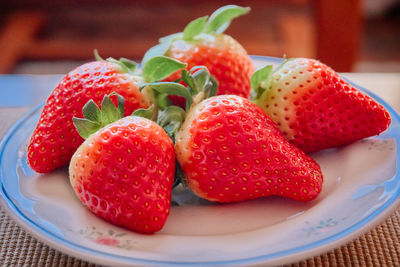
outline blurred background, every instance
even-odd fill
[[[289,57],[310,57],[317,58],[341,72],[400,72],[400,0],[280,0],[224,1],[208,0],[200,1],[178,0],[138,1],[116,0],[102,1],[86,0],[76,1],[70,0],[36,1],[32,0],[8,1],[0,0],[0,73],[29,74],[57,74],[66,73],[82,63],[93,59],[93,49],[97,48],[103,57],[127,57],[139,62],[146,50],[159,42],[157,38],[173,33],[182,31],[186,24],[195,18],[212,13],[215,9],[226,4],[235,4],[252,7],[252,11],[247,15],[235,20],[226,32],[239,41],[247,50],[249,54],[281,57],[285,54]]]

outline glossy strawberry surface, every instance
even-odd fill
[[[321,190],[323,178],[319,165],[302,151],[287,141],[271,119],[266,114],[263,110],[248,100],[237,96],[218,96],[210,98],[191,108],[183,125],[176,138],[176,150],[177,158],[185,174],[188,185],[197,195],[211,201],[224,202],[233,202],[273,195],[282,196],[302,201],[306,201],[316,198]]]
[[[92,212],[108,221],[142,233],[153,233],[160,230],[164,225],[169,214],[172,184],[174,179],[175,163],[175,155],[173,143],[161,127],[149,120],[133,116],[121,119],[103,128],[89,137],[79,148],[71,159],[70,168],[70,181],[76,193],[83,204],[89,208]]]
[[[202,39],[192,41],[178,40],[173,43],[166,55],[188,64],[188,70],[195,66],[202,65],[207,67],[212,75],[216,78],[219,83],[218,95],[231,94],[248,98],[251,90],[250,82],[250,78],[254,70],[252,63],[246,51],[238,42],[228,35],[222,34],[215,34],[211,35],[207,35]],[[168,80],[174,80],[180,77],[177,73]]]
[[[307,152],[311,152],[343,145],[371,136],[376,135],[387,129],[391,121],[389,114],[383,107],[371,98],[353,87],[329,67],[324,64],[312,59],[299,58],[290,60],[273,73],[265,84],[266,89],[262,96],[255,102],[266,111],[277,124],[280,129],[289,140],[300,148]]]
[[[117,92],[125,98],[125,115],[131,114],[135,109],[142,108],[147,108],[150,104],[148,100],[139,92],[138,85],[138,78],[132,76],[121,72],[118,65],[104,61],[102,62],[97,61],[85,64],[68,73],[59,83],[48,98],[42,112],[38,123],[32,135],[28,149],[28,163],[34,171],[41,173],[45,173],[68,164],[71,157],[83,140],[79,135],[72,122],[72,116],[82,117],[82,107],[87,103],[89,99],[93,99],[98,105],[102,100],[104,95],[113,92]]]

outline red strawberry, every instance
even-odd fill
[[[100,59],[100,61],[92,62],[83,65],[68,73],[59,83],[49,97],[44,107],[39,121],[32,135],[28,149],[28,163],[34,171],[41,173],[45,173],[68,164],[71,157],[83,140],[79,135],[72,123],[72,116],[82,117],[82,108],[89,99],[93,99],[95,103],[99,104],[102,100],[104,95],[112,92],[116,92],[126,98],[126,104],[125,115],[131,114],[135,110],[139,108],[147,108],[150,104],[150,99],[149,95],[143,94],[139,91],[139,84],[143,81],[142,77],[133,74],[135,67],[134,63],[125,59],[116,60],[112,59],[105,61]],[[147,71],[142,74],[146,81],[153,81],[159,78],[163,79],[180,68],[186,65],[176,62],[172,68],[168,68],[166,73],[152,72],[155,68],[154,60],[150,59],[148,64]]]
[[[164,95],[172,93],[185,97],[187,114],[181,108],[174,106],[168,106],[159,115],[159,122],[175,142],[176,155],[182,169],[177,168],[176,176],[186,179],[188,186],[199,196],[211,201],[224,202],[232,202],[272,195],[277,195],[303,201],[314,199],[320,194],[323,178],[319,165],[302,151],[288,142],[273,122],[263,110],[250,101],[238,96],[225,95],[209,98],[217,93],[216,82],[205,67],[201,68],[196,67],[189,72],[182,70],[182,76],[187,88],[178,83],[162,82],[147,84],[154,90]]]
[[[74,154],[71,160],[69,171],[72,186],[82,203],[98,216],[117,225],[123,226],[142,233],[153,233],[160,230],[164,225],[169,214],[172,184],[174,179],[175,157],[173,142],[161,127],[154,122],[147,119],[135,116],[128,116],[110,124],[90,135],[87,130],[94,130],[103,124],[97,120],[105,118],[119,119],[121,116],[108,98],[106,96],[100,112],[94,102],[90,102],[85,108],[91,110],[86,113],[92,114],[89,121],[75,118],[74,121],[83,136],[89,136]],[[112,112],[104,116],[105,111]],[[93,127],[97,122],[97,126]]]
[[[248,98],[250,93],[250,78],[254,70],[252,63],[245,49],[235,40],[230,36],[222,33],[228,26],[233,19],[249,12],[250,8],[244,8],[233,5],[229,5],[221,8],[215,11],[207,21],[207,17],[202,17],[195,20],[188,24],[182,33],[174,34],[160,39],[160,44],[150,49],[144,57],[143,62],[146,62],[147,58],[156,55],[165,55],[179,60],[188,64],[187,70],[197,65],[202,65],[207,67],[212,75],[216,78],[219,84],[218,94],[233,94]],[[173,81],[180,78],[179,72],[169,77],[167,81]],[[174,103],[184,106],[183,101],[176,97],[171,97]]]
[[[254,102],[268,113],[288,140],[306,152],[311,152],[343,145],[371,136],[376,135],[387,129],[391,121],[389,114],[383,107],[368,96],[362,93],[353,87],[329,67],[317,60],[302,58],[288,59],[278,68],[272,71],[272,66],[267,66],[256,71],[252,78],[252,85],[254,89]]]
[[[175,148],[177,158],[184,173],[189,187],[195,194],[210,201],[225,202],[233,202],[273,195],[282,196],[302,201],[306,201],[316,198],[321,190],[323,178],[319,165],[302,151],[287,141],[279,130],[263,110],[250,101],[238,96],[224,95],[207,99],[194,106],[190,109],[182,126],[177,135]]]

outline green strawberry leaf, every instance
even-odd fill
[[[268,78],[273,68],[273,66],[271,65],[265,65],[260,67],[255,71],[250,80],[252,89],[253,88],[256,88],[260,86],[262,82],[266,81]]]
[[[118,107],[118,111],[120,115],[121,118],[124,117],[124,107],[125,101],[124,97],[115,92],[113,92],[108,96],[116,96],[117,98]]]
[[[250,11],[250,7],[242,7],[235,5],[228,5],[220,8],[215,11],[210,17],[204,31],[206,33],[215,33],[213,32],[222,33],[228,27],[230,23],[233,19],[245,14],[246,14]]]
[[[108,62],[116,64],[121,67],[122,71],[126,73],[131,73],[131,74],[136,70],[137,64],[137,63],[129,59],[123,58],[118,59],[120,60],[113,59],[115,58],[110,57],[105,60],[100,56],[97,49],[94,49],[94,56],[97,62],[98,61],[108,61]]]
[[[159,39],[159,44],[149,49],[145,54],[142,60],[142,66],[146,65],[146,64],[151,58],[159,56],[166,56],[169,49],[173,41],[177,39],[181,39],[183,35],[183,33],[179,32],[181,33],[177,33],[166,36]]]
[[[266,82],[268,79],[271,73],[272,73],[273,67],[272,65],[265,65],[260,67],[255,71],[250,80],[252,90],[253,90],[255,99],[259,98],[263,92],[264,92],[265,88],[262,88],[262,84]]]
[[[183,109],[177,106],[168,106],[163,110],[159,113],[157,123],[163,128],[173,141],[175,144],[175,136],[184,121],[186,113]]]
[[[218,87],[218,82],[215,78],[215,77],[211,75],[210,77],[210,81],[206,87],[202,90],[205,92],[205,99],[210,97],[215,96],[217,95]]]
[[[143,86],[149,86],[158,93],[170,95],[176,95],[184,97],[186,100],[186,109],[187,111],[190,107],[193,101],[192,96],[188,89],[184,86],[178,83],[172,82],[153,82],[155,83],[150,83],[142,85]]]
[[[141,83],[139,89],[142,93],[143,90],[151,91],[151,93],[147,93],[152,95],[151,100],[152,98],[152,103],[155,103],[156,105],[156,109],[163,109],[168,106],[172,104],[171,103],[168,97],[168,94],[166,93],[161,93],[155,90],[150,86],[153,83]]]
[[[82,111],[84,118],[73,117],[73,122],[79,134],[85,139],[89,137],[93,133],[105,126],[122,118],[124,111],[124,98],[120,95],[114,92],[109,95],[105,95],[102,101],[100,110],[93,100],[89,100],[83,107]],[[111,95],[112,96],[116,96],[118,103],[118,109],[110,99]]]
[[[85,119],[74,117],[73,118],[73,122],[79,134],[82,138],[87,139],[90,135],[98,130],[102,127],[101,124]]]
[[[159,38],[159,42],[162,43],[169,42],[173,42],[173,41],[178,39],[182,39],[183,35],[183,33],[181,32],[177,32],[179,33],[176,33],[169,35]]]
[[[133,74],[136,69],[137,65],[137,63],[131,60],[125,58],[121,58],[118,60],[115,59],[111,57],[110,57],[105,61],[118,65],[123,73],[128,73]]]
[[[182,70],[182,79],[188,86],[188,90],[193,97],[196,104],[206,98],[208,98],[217,94],[218,87],[218,83],[214,76],[213,77],[205,66],[194,66],[190,71]]]
[[[182,78],[181,78],[186,84],[192,95],[194,95],[198,93],[198,91],[195,84],[194,78],[190,73],[189,71],[185,70],[183,70],[182,73]],[[175,81],[178,82],[180,81]]]
[[[169,100],[168,95],[167,93],[162,93],[154,92],[155,97],[157,105],[158,105],[159,109],[163,109],[170,105],[171,105],[171,101]]]
[[[204,16],[196,19],[190,22],[185,28],[183,32],[183,39],[186,40],[191,40],[196,36],[201,33],[202,33],[205,28],[207,21],[208,16]]]
[[[107,125],[122,118],[118,109],[117,108],[108,96],[106,94],[106,97],[105,95],[101,104],[101,122],[103,125]]]
[[[227,22],[219,27],[216,31],[215,29],[215,33],[220,34],[222,33],[230,26],[231,22],[229,22],[231,21]]]
[[[171,58],[163,56],[157,56],[148,60],[145,64],[143,68],[143,76],[146,81],[151,83],[157,81],[161,80],[169,76],[176,71],[183,69],[187,66],[187,64]]]
[[[214,77],[213,77],[205,66],[195,66],[189,72],[185,70],[182,71],[182,80],[186,83],[191,94],[194,95],[198,94],[200,92],[204,92],[203,96],[206,98],[216,95],[218,87],[218,83]]]
[[[176,121],[183,122],[185,118],[186,113],[183,109],[178,106],[172,106],[174,105],[166,107],[162,112],[161,110],[160,114],[159,114],[157,122],[158,122],[160,126],[164,126],[171,122]]]
[[[93,122],[98,123],[100,120],[101,112],[99,108],[95,102],[91,99],[84,105],[84,106],[82,109],[83,115],[85,118]]]
[[[172,42],[164,42],[166,43],[161,43],[149,49],[145,54],[142,60],[142,66],[146,65],[147,61],[148,61],[152,58],[159,56],[165,56]]]
[[[206,67],[200,66],[199,67],[195,67],[191,69],[191,72],[194,73],[193,76],[195,86],[197,89],[199,91],[206,87],[206,86],[210,81],[211,74],[210,73]]]
[[[123,57],[119,59],[119,62],[123,64],[131,73],[135,71],[137,67],[137,63],[136,62],[126,58],[124,58]]]
[[[146,109],[139,109],[135,110],[132,114],[132,116],[136,116],[145,118],[151,120],[152,120],[155,111],[154,106],[155,105],[153,105]]]

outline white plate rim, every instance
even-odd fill
[[[266,264],[270,265],[283,264],[292,262],[318,255],[345,244],[356,238],[379,224],[389,216],[400,205],[400,190],[394,193],[390,199],[383,205],[366,217],[357,223],[334,235],[312,243],[308,245],[266,255],[227,261],[193,262],[165,261],[141,259],[109,254],[86,247],[75,244],[69,241],[54,235],[42,227],[36,224],[24,215],[12,201],[8,195],[2,182],[4,175],[2,167],[0,170],[0,182],[1,186],[0,193],[0,201],[3,207],[12,218],[26,231],[42,242],[48,244],[58,250],[78,258],[100,264],[121,265],[130,265],[134,264],[145,265],[151,264],[151,265],[174,266],[180,265],[189,266],[213,266]],[[0,168],[4,154],[4,150],[14,133],[21,125],[26,120],[40,109],[45,104],[41,104],[28,112],[15,122],[0,142]],[[381,98],[368,90],[345,78],[343,78],[353,86],[374,98],[378,102],[384,106],[390,113],[392,120],[392,126],[400,123],[400,115],[389,105]],[[282,62],[281,58],[261,56],[251,56],[252,60],[255,60],[278,64]],[[400,179],[400,152],[396,151],[396,172],[395,177]],[[396,143],[400,145],[400,138],[396,136]]]

